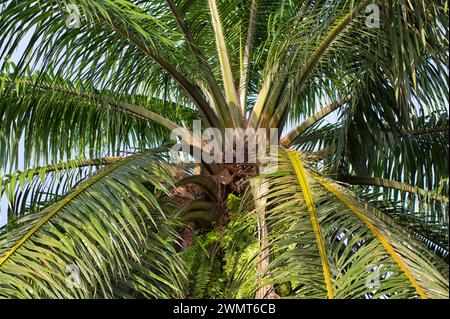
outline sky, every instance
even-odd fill
[[[23,39],[20,46],[18,48],[12,55],[10,58],[10,62],[18,63],[19,60],[26,46],[24,45],[30,40],[30,34],[26,34]],[[0,203],[0,227],[6,223],[7,209],[7,202],[5,198],[1,198]],[[23,164],[23,156],[19,156],[18,165],[20,170],[24,170],[25,168]],[[6,165],[1,165],[5,171],[0,171],[0,177],[4,175],[8,167],[7,162]],[[19,154],[23,154],[23,141],[21,141],[19,147]],[[0,68],[3,64],[3,61],[0,61]],[[0,48],[2,48],[1,44]]]

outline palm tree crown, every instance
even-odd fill
[[[0,198],[8,202],[8,219],[0,229],[0,298],[39,298],[448,298],[448,93],[448,0],[392,0],[138,0],[0,0],[0,173]],[[191,147],[187,159],[211,140],[195,134],[194,120],[225,135],[227,129],[259,129],[256,148],[263,149],[273,129],[278,130],[267,162],[249,160],[225,162],[178,163],[169,149],[175,142],[169,135],[176,128]],[[237,134],[231,148],[234,160],[238,157]]]

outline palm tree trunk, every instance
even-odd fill
[[[255,203],[255,210],[257,218],[257,222],[259,242],[260,249],[257,268],[258,288],[255,297],[257,299],[262,299],[266,298],[271,299],[277,297],[273,289],[273,285],[261,285],[263,275],[270,262],[270,255],[268,234],[268,230],[265,215],[266,200],[263,196],[268,192],[268,185],[266,181],[252,180],[250,181],[253,192],[253,196]]]

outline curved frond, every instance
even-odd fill
[[[326,184],[314,174],[306,173],[310,187],[318,222],[322,233],[329,263],[334,294],[336,298],[412,298],[417,297],[448,298],[448,265],[429,251],[426,247],[382,213],[360,202],[350,192],[330,183]],[[278,170],[262,175],[269,181],[270,190],[265,196],[267,200],[267,210],[272,252],[275,256],[266,273],[267,282],[282,284],[288,282],[292,289],[285,296],[298,297],[323,297],[326,293],[326,286],[320,263],[320,254],[311,243],[315,241],[314,229],[309,221],[308,206],[304,192],[298,182],[298,177],[291,158],[295,156],[293,152],[281,151],[279,157]]]
[[[300,186],[303,195],[310,214],[311,222],[315,235],[318,248],[320,255],[325,280],[327,289],[327,295],[329,299],[334,298],[334,294],[332,286],[330,273],[328,263],[326,250],[323,241],[323,237],[315,209],[315,205],[312,198],[311,191],[307,178],[306,173],[298,153],[294,150],[289,151],[289,156],[292,165],[297,176],[298,182]]]
[[[6,74],[0,78],[0,129],[2,136],[9,138],[0,140],[0,158],[2,163],[9,163],[11,169],[17,164],[18,152],[23,152],[25,168],[31,164],[36,166],[72,157],[74,153],[80,156],[101,157],[105,154],[118,155],[120,149],[131,149],[135,147],[153,147],[159,144],[169,136],[170,130],[190,119],[196,118],[196,112],[156,98],[148,98],[137,95],[123,95],[116,99],[107,92],[103,92],[47,74],[37,73],[30,76],[12,79],[13,74]],[[23,142],[23,151],[20,150]],[[136,106],[133,102],[141,104]]]
[[[114,286],[123,283],[129,284],[132,292],[148,296],[163,298],[180,296],[184,295],[183,280],[184,272],[182,263],[175,251],[176,239],[171,222],[162,210],[155,195],[156,189],[168,193],[166,186],[171,184],[170,170],[158,154],[153,151],[148,151],[121,160],[99,171],[92,177],[81,184],[61,200],[42,211],[20,219],[14,230],[5,232],[0,235],[0,297],[90,298],[94,297],[115,297]],[[145,187],[141,181],[149,183],[153,188]],[[139,278],[146,278],[151,280],[143,282]]]
[[[120,159],[111,157],[110,158],[88,159],[81,159],[68,161],[28,170],[21,172],[19,171],[0,178],[0,198],[7,200],[9,208],[8,219],[7,221],[9,225],[14,222],[16,218],[35,212],[39,211],[62,197],[75,186],[95,171],[97,167],[105,166],[111,164]]]

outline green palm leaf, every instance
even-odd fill
[[[32,214],[21,219],[14,230],[4,233],[0,239],[1,251],[0,269],[1,285],[0,294],[4,297],[57,297],[61,298],[78,297],[113,297],[115,292],[112,286],[117,282],[125,281],[129,276],[136,282],[136,291],[154,297],[183,296],[182,280],[173,281],[174,277],[183,276],[182,267],[173,264],[178,260],[172,244],[175,239],[170,221],[159,206],[155,194],[138,182],[138,178],[150,183],[157,189],[167,192],[166,184],[170,181],[170,172],[156,152],[144,152],[121,160],[101,170],[58,202],[41,212]],[[66,265],[76,265],[80,276],[76,285],[66,287]],[[140,277],[153,279],[139,285]],[[156,256],[160,256],[148,268],[144,267]],[[157,286],[151,295],[152,286]]]
[[[321,298],[327,295],[326,282],[323,275],[321,263],[321,251],[325,252],[330,268],[332,287],[336,298],[411,298],[415,297],[428,298],[446,298],[448,294],[448,278],[443,275],[448,265],[428,251],[426,247],[410,237],[407,244],[403,239],[410,236],[384,214],[359,202],[354,195],[341,187],[330,183],[310,172],[306,175],[311,188],[312,195],[307,195],[312,199],[324,245],[313,245],[316,231],[313,223],[309,222],[308,211],[311,207],[299,181],[297,170],[299,158],[296,153],[281,151],[277,172],[264,175],[270,185],[270,191],[263,195],[267,198],[267,216],[272,238],[270,244],[275,257],[266,270],[266,279],[268,283],[289,282],[292,288],[288,295],[302,298]],[[373,271],[376,271],[376,285],[369,284]]]

